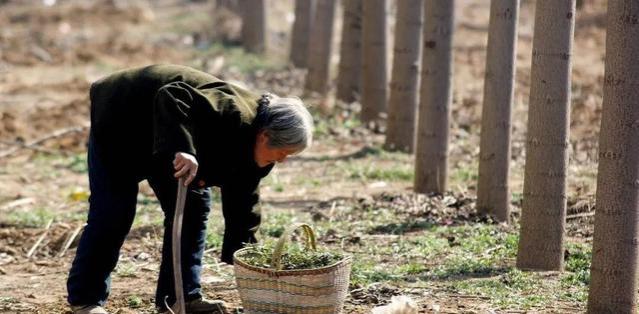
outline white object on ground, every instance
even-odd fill
[[[407,296],[402,295],[400,296],[392,296],[390,304],[374,308],[373,307],[372,314],[418,314],[418,305],[414,300]]]

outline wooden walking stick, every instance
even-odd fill
[[[165,299],[165,304],[171,313],[176,314],[186,314],[181,267],[181,235],[185,204],[187,192],[187,188],[184,184],[184,179],[180,177],[178,184],[177,196],[172,231],[172,257],[174,282],[176,302],[172,308],[167,305]]]

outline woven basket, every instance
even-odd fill
[[[352,260],[349,256],[331,265],[319,268],[298,270],[281,270],[281,257],[285,244],[293,231],[301,227],[307,239],[306,248],[315,250],[316,246],[315,236],[311,227],[306,224],[297,224],[287,229],[279,239],[274,250],[272,260],[273,269],[252,266],[237,258],[249,248],[238,250],[234,255],[234,267],[237,285],[245,313],[253,314],[272,313],[289,313],[328,314],[341,313],[348,290]]]

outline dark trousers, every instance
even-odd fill
[[[135,214],[138,189],[138,183],[146,178],[159,200],[165,214],[162,259],[156,293],[156,305],[163,307],[165,296],[169,305],[175,303],[171,245],[172,237],[172,226],[177,190],[177,181],[173,176],[172,164],[170,160],[152,168],[149,176],[141,176],[107,167],[94,140],[90,138],[88,152],[89,183],[91,192],[88,221],[80,240],[67,282],[68,302],[72,305],[104,304],[110,292],[110,275],[117,263],[121,246],[132,225]],[[190,187],[187,194],[182,233],[182,274],[186,301],[201,297],[200,275],[205,244],[206,223],[211,203],[210,188],[200,189]]]

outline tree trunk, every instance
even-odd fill
[[[388,90],[388,81],[387,76],[388,68],[387,63],[388,45],[387,41],[388,35],[388,21],[387,17],[389,8],[389,0],[364,0],[362,4],[362,73],[362,91],[361,102],[362,106],[361,117],[362,122],[366,124],[373,123],[377,124],[380,120],[380,115],[386,112],[386,106]]]
[[[416,149],[415,192],[424,193],[443,193],[447,188],[448,154],[450,107],[452,100],[452,42],[454,27],[454,11],[455,1],[426,0],[424,9],[423,48],[420,102]]]
[[[636,313],[637,276],[639,203],[639,106],[637,102],[639,95],[639,30],[637,19],[639,12],[639,4],[635,1],[609,0],[608,4],[607,33],[603,107],[599,146],[599,158],[596,199],[596,207],[591,278],[588,306],[588,313]]]
[[[421,35],[423,24],[423,0],[403,0],[398,2],[395,34],[395,42],[393,58],[393,69],[390,87],[390,94],[385,146],[389,150],[398,150],[411,153],[414,149],[417,105],[418,101],[418,90],[419,68],[421,48]]]
[[[517,260],[517,267],[523,269],[548,270],[563,270],[563,244],[566,209],[566,171],[568,162],[571,72],[571,53],[574,29],[575,0],[538,0],[536,4],[531,73],[531,85],[529,107],[523,201],[520,236]]]
[[[356,100],[361,88],[361,78],[362,56],[361,48],[362,42],[362,0],[344,0],[344,12],[342,34],[340,49],[340,59],[336,97],[341,100],[349,103]]]
[[[303,68],[307,67],[307,62],[310,30],[311,30],[314,12],[315,0],[295,0],[295,18],[293,26],[291,48],[290,55],[291,61],[296,67]]]
[[[516,53],[517,26],[519,6],[519,0],[492,0],[491,4],[484,90],[484,102],[482,110],[482,121],[480,147],[479,174],[477,198],[478,212],[491,215],[498,221],[509,221],[510,205],[510,192],[508,182],[509,175],[511,124],[511,112],[513,97]]]
[[[266,28],[267,28],[265,0],[240,0],[240,8],[242,16],[242,26],[241,35],[243,44],[246,50],[253,53],[263,53],[266,51],[267,43],[267,39]]]
[[[330,60],[332,44],[333,23],[336,7],[336,0],[322,0],[317,2],[315,12],[314,22],[311,28],[311,40],[309,46],[308,65],[308,71],[306,81],[306,90],[321,93],[326,93],[328,88]]]

